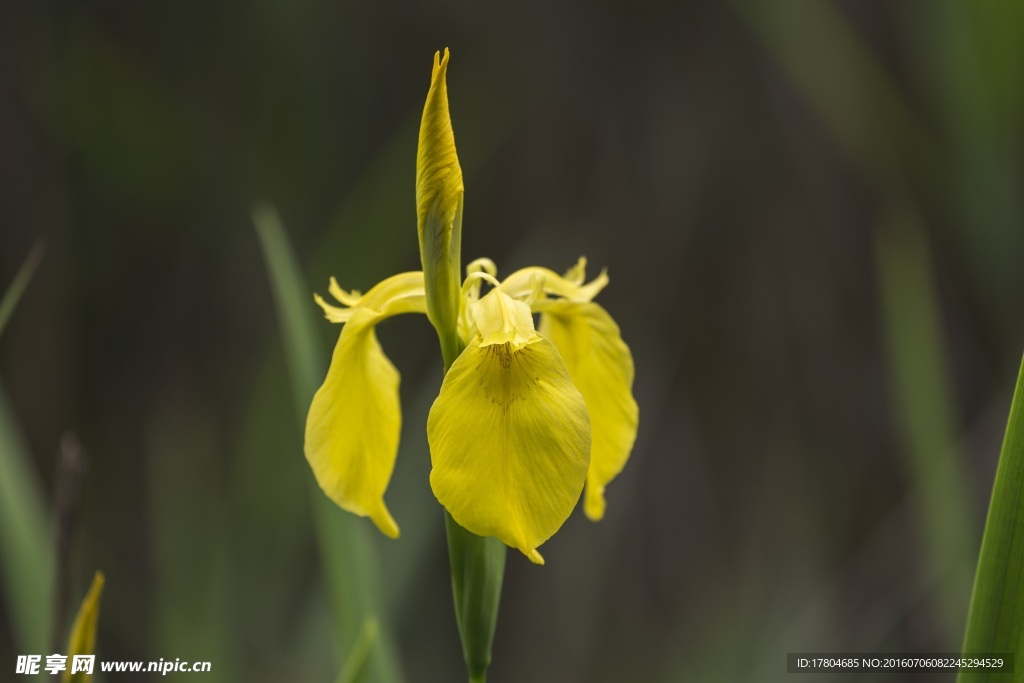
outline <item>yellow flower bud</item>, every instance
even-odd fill
[[[459,311],[462,213],[464,188],[461,169],[458,161],[448,105],[446,79],[449,52],[446,48],[443,57],[435,53],[431,84],[424,107],[419,135],[416,187],[417,221],[421,259],[425,279],[427,314],[438,333],[442,343],[454,357],[457,344],[457,326]]]

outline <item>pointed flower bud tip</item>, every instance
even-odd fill
[[[449,53],[446,48],[443,56],[435,54],[431,83],[424,106],[419,134],[416,185],[417,220],[421,260],[425,277],[427,314],[442,339],[450,342],[454,339],[459,307],[462,208],[464,191],[462,174],[457,155],[449,111],[446,80]]]

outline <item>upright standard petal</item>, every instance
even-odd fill
[[[435,54],[431,83],[422,114],[417,155],[416,201],[421,260],[425,277],[428,316],[446,344],[454,345],[459,309],[461,253],[461,225],[464,187],[449,112],[446,81],[449,53],[446,48],[443,58]]]
[[[494,289],[478,303],[483,307],[476,320],[481,332],[450,368],[429,414],[427,428],[433,469],[429,480],[435,495],[460,525],[478,535],[496,537],[525,554],[533,562],[544,563],[536,549],[559,529],[578,502],[588,471],[591,437],[586,405],[553,344],[535,333],[530,316],[523,320],[514,310],[525,305]],[[484,340],[501,338],[503,333],[509,339],[490,343]],[[514,321],[529,329],[517,329]]]
[[[542,311],[540,332],[554,343],[566,365],[574,383],[585,399],[592,425],[593,443],[583,511],[593,521],[601,520],[605,509],[604,489],[622,470],[632,450],[638,427],[638,406],[632,394],[634,366],[630,351],[621,338],[619,328],[609,314],[596,303],[579,303],[561,300],[548,302],[539,307]]]
[[[480,345],[499,345],[508,344],[513,352],[537,339],[530,308],[527,304],[516,300],[496,289],[482,299],[467,306],[473,319],[473,323],[480,336]]]
[[[396,459],[401,421],[398,372],[382,351],[373,328],[382,316],[372,309],[356,309],[341,332],[326,379],[314,396],[307,419],[305,435],[305,454],[318,483],[327,496],[344,509],[362,516],[369,516],[383,533],[393,538],[399,536],[399,529],[384,504],[383,496],[390,479]]]

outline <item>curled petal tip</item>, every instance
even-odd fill
[[[328,320],[335,323],[342,323],[347,321],[351,314],[351,309],[343,309],[329,304],[318,294],[314,293],[314,300],[317,305],[320,306],[324,313],[324,317]]]
[[[532,562],[538,565],[543,566],[545,563],[544,559],[536,549],[531,549],[527,551],[523,551],[527,558]]]
[[[443,53],[440,51],[435,52],[434,59],[434,67],[432,75],[432,78],[436,78],[438,70],[445,70],[449,60],[449,48],[445,47]]]

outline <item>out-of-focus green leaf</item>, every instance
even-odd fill
[[[32,248],[21,267],[0,301],[0,335],[4,329],[40,262],[43,252],[42,242],[37,242]]]
[[[378,635],[378,623],[374,620],[366,620],[360,632],[358,638],[347,658],[344,665],[337,678],[335,683],[355,683],[359,680]]]
[[[322,362],[318,362],[312,317],[313,299],[310,290],[306,287],[286,236],[279,216],[273,206],[261,204],[253,208],[253,218],[271,280],[276,309],[280,319],[281,332],[293,388],[297,416],[302,423],[323,369]]]
[[[42,492],[30,468],[28,455],[20,439],[11,410],[4,394],[0,389],[0,570],[18,646],[23,651],[41,651],[50,632],[52,575],[54,560],[54,550]],[[42,244],[36,243],[0,301],[0,334],[4,328],[26,288],[42,256]]]
[[[154,563],[152,578],[154,585],[154,632],[160,649],[188,659],[216,662],[212,683],[237,680],[239,659],[232,648],[231,626],[228,597],[233,580],[227,550],[232,543],[217,464],[217,457],[222,447],[217,438],[216,423],[210,418],[215,412],[203,399],[181,391],[166,389],[155,407],[146,427],[146,460],[149,478],[148,519],[151,531],[148,538]],[[182,491],[190,491],[189,505],[182,505]],[[196,629],[196,623],[204,624],[204,629]]]
[[[196,131],[192,128],[186,99],[169,87],[160,70],[134,52],[103,24],[82,13],[70,20],[59,46],[51,57],[53,63],[37,82],[38,102],[43,123],[47,124],[52,135],[111,191],[118,193],[120,201],[162,202],[176,196],[183,186],[194,179]]]
[[[942,135],[950,151],[948,194],[948,228],[952,229],[960,259],[972,270],[976,305],[988,309],[990,316],[1012,317],[1018,309],[1019,255],[1024,249],[1024,232],[1020,228],[1024,215],[1020,191],[1022,168],[1019,140],[1024,103],[1024,41],[1018,39],[1024,29],[1024,2],[963,2],[959,0],[939,0],[928,5],[929,18],[923,22],[919,9],[903,3],[895,6],[904,11],[904,31],[912,45],[914,33],[921,35],[919,61],[923,93],[930,95],[936,123],[942,125]]]
[[[963,653],[1016,653],[1015,673],[995,674],[974,670],[961,672],[958,683],[977,681],[1000,683],[1024,680],[1024,662],[1020,658],[1024,650],[1024,524],[1024,408],[1024,363],[1021,364],[997,470],[980,553],[963,647]]]
[[[907,465],[918,504],[918,517],[930,566],[940,582],[940,600],[948,636],[955,639],[963,622],[976,538],[969,524],[968,475],[957,450],[956,420],[948,372],[948,354],[940,321],[926,235],[916,213],[908,205],[891,209],[886,221],[877,230],[876,249],[880,292],[899,424],[908,457]]]
[[[42,493],[37,480],[29,467],[29,459],[20,439],[6,396],[0,389],[0,561],[4,588],[17,644],[21,652],[41,652],[45,647],[50,633],[52,576],[54,561],[54,549]]]
[[[904,181],[900,166],[913,165],[915,170],[930,174],[935,171],[937,150],[878,59],[870,51],[833,3],[810,0],[732,0],[740,15],[762,39],[783,70],[821,119],[832,139],[869,182],[881,188],[899,187]]]
[[[335,614],[341,628],[341,648],[344,658],[356,656],[361,631],[366,623],[377,623],[379,631],[364,666],[356,667],[356,681],[388,682],[402,680],[390,634],[383,622],[374,579],[376,559],[368,531],[361,521],[341,511],[323,495],[310,479],[314,518],[327,581],[335,606]],[[294,390],[297,416],[301,423],[323,372],[323,364],[313,332],[312,296],[304,281],[276,210],[268,205],[259,205],[253,209],[253,217],[272,284]]]

